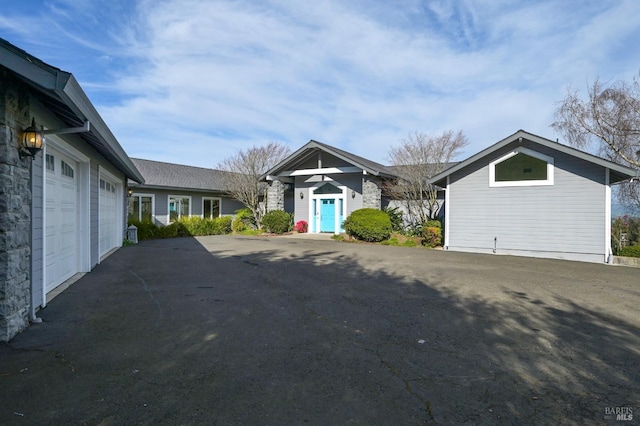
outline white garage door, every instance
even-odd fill
[[[121,243],[120,238],[120,234],[118,231],[118,211],[117,188],[115,182],[101,175],[99,186],[100,187],[99,212],[99,237],[100,257]]]
[[[46,179],[45,253],[46,257],[45,270],[45,291],[49,292],[79,271],[78,240],[78,202],[77,163],[68,157],[53,149],[48,149],[45,159]]]

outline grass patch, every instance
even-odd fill
[[[367,243],[370,244],[377,244],[386,246],[409,247],[422,247],[422,237],[409,236],[403,235],[399,233],[392,233],[389,239],[376,243]],[[336,241],[340,241],[358,243],[365,243],[364,241],[360,241],[347,235],[343,233],[338,235],[332,235],[331,238]]]
[[[244,230],[237,232],[235,232],[236,235],[251,236],[258,236],[264,234],[264,232],[263,230],[255,229],[244,229]]]

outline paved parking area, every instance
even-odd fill
[[[635,422],[640,415],[640,269],[550,260],[444,252],[435,250],[344,243],[312,239],[217,236],[144,242],[118,251],[50,303],[39,315],[44,320],[0,347],[0,423],[7,424],[442,424],[626,424],[609,418],[616,409],[630,409]]]

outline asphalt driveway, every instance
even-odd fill
[[[0,347],[0,424],[9,424],[401,424],[626,424],[636,422],[640,415],[640,269],[561,261],[457,253],[423,249],[340,243],[328,240],[218,236],[152,241],[121,249],[51,302],[38,315],[44,320]],[[632,422],[616,421],[615,411],[633,415]]]

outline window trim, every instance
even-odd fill
[[[139,193],[133,192],[129,199],[135,197],[139,199],[139,204],[141,207],[141,197],[150,197],[151,199],[151,218],[152,222],[155,222],[155,196],[154,194],[146,193]],[[142,210],[140,207],[138,214],[138,221],[142,221]],[[128,199],[127,201],[127,205],[129,203]],[[127,211],[127,217],[128,215],[128,209]]]
[[[554,158],[527,148],[522,147],[518,147],[507,154],[493,161],[489,165],[489,187],[515,187],[538,186],[549,186],[554,185]],[[518,154],[523,154],[547,162],[547,180],[530,180],[508,181],[495,181],[495,166],[500,163]]]
[[[222,198],[220,197],[202,197],[202,202],[201,217],[205,219],[214,219],[212,218],[206,218],[204,217],[205,207],[205,201],[210,200],[214,201],[217,200],[218,202],[218,207],[219,213],[217,217],[221,217],[222,215]]]

